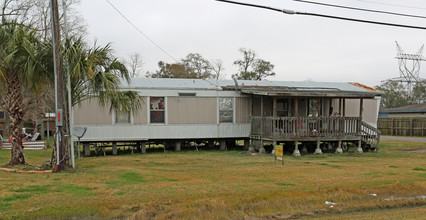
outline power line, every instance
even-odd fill
[[[377,2],[373,1],[361,0],[357,0],[357,1],[369,3],[383,5],[393,6],[405,8],[417,9],[426,10],[426,8],[420,7],[411,6],[405,5],[392,4],[388,3]]]
[[[225,0],[215,0],[217,1],[234,4],[246,6],[259,8],[276,11],[292,15],[296,14],[297,15],[307,15],[312,16],[329,18],[334,19],[350,21],[356,22],[373,24],[380,25],[390,26],[406,28],[419,29],[426,30],[426,27],[406,25],[382,22],[366,20],[350,18],[336,16],[321,14],[314,13],[300,12],[295,11],[286,9],[279,9],[266,6],[252,4],[237,2]]]
[[[351,7],[339,5],[331,4],[316,2],[301,0],[291,0],[293,1],[311,4],[315,4],[318,5],[331,7],[342,8],[346,9],[362,11],[378,13],[394,15],[401,16],[417,18],[421,18],[425,19],[426,18],[425,16],[421,16],[408,14],[399,13],[384,11],[378,10],[374,10],[361,8]]]
[[[117,8],[108,0],[106,0],[122,17],[132,26],[141,34],[148,40],[163,52],[172,59],[177,62],[180,62],[172,56],[162,48],[156,43],[148,36],[141,30],[135,25]]]

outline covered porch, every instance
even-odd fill
[[[295,89],[283,88],[269,88],[261,90],[255,88],[240,91],[252,95],[252,105],[251,132],[250,137],[255,148],[261,152],[264,151],[264,144],[292,143],[294,150],[294,155],[300,155],[298,144],[305,142],[316,143],[315,153],[322,153],[320,147],[321,144],[330,146],[333,145],[338,153],[343,152],[342,145],[349,143],[356,144],[358,153],[368,150],[377,150],[379,143],[379,131],[373,126],[377,119],[377,110],[365,113],[366,106],[365,101],[368,105],[375,104],[370,100],[376,100],[377,92],[351,92],[316,88],[312,90],[304,89],[297,93]],[[370,115],[376,115],[375,119],[369,119]],[[372,108],[369,105],[367,109]]]

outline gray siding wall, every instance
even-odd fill
[[[91,124],[112,124],[112,116],[110,112],[109,111],[109,107],[104,107],[98,104],[98,100],[95,98],[90,99],[92,100],[86,100],[81,103],[81,105],[77,105],[74,109],[74,124],[77,125],[86,124],[84,125]]]
[[[140,109],[136,112],[134,112],[133,117],[133,124],[146,124],[148,123],[147,114],[148,109],[146,109],[150,106],[147,103],[148,101],[146,97],[142,97],[141,100],[141,105]]]
[[[217,97],[168,97],[167,102],[168,124],[217,124]]]
[[[236,123],[250,123],[251,104],[251,98],[249,97],[245,97],[243,98],[236,98]]]

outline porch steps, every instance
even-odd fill
[[[376,128],[364,122],[362,122],[361,127],[362,142],[364,143],[364,150],[371,150],[378,151],[380,143],[380,131]]]

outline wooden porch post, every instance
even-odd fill
[[[363,153],[362,146],[362,122],[363,106],[363,98],[361,98],[360,101],[359,118],[360,118],[359,121],[358,130],[360,134],[360,138],[358,144],[357,152],[359,153]]]
[[[264,124],[263,126],[264,118],[264,96],[261,96],[261,115],[262,119],[260,124],[261,128],[261,134],[259,150],[260,153],[265,152],[265,150],[263,144],[263,134],[264,136],[263,130]]]
[[[293,99],[295,100],[295,106],[294,110],[295,110],[294,114],[291,116],[298,117],[299,116],[298,109],[298,98]]]
[[[347,99],[343,98],[343,117],[346,117],[346,100]]]
[[[144,154],[146,153],[146,142],[142,142],[141,145],[141,153]]]
[[[175,150],[176,152],[180,152],[181,150],[181,142],[179,141],[178,140],[175,144]]]
[[[318,103],[317,108],[318,116],[319,118],[322,114],[321,115],[322,103],[322,98],[318,98],[317,101]]]
[[[339,112],[338,110],[339,116],[342,116],[342,100],[343,99],[339,98]]]
[[[273,97],[273,117],[276,117],[277,115],[277,98],[275,97]]]

